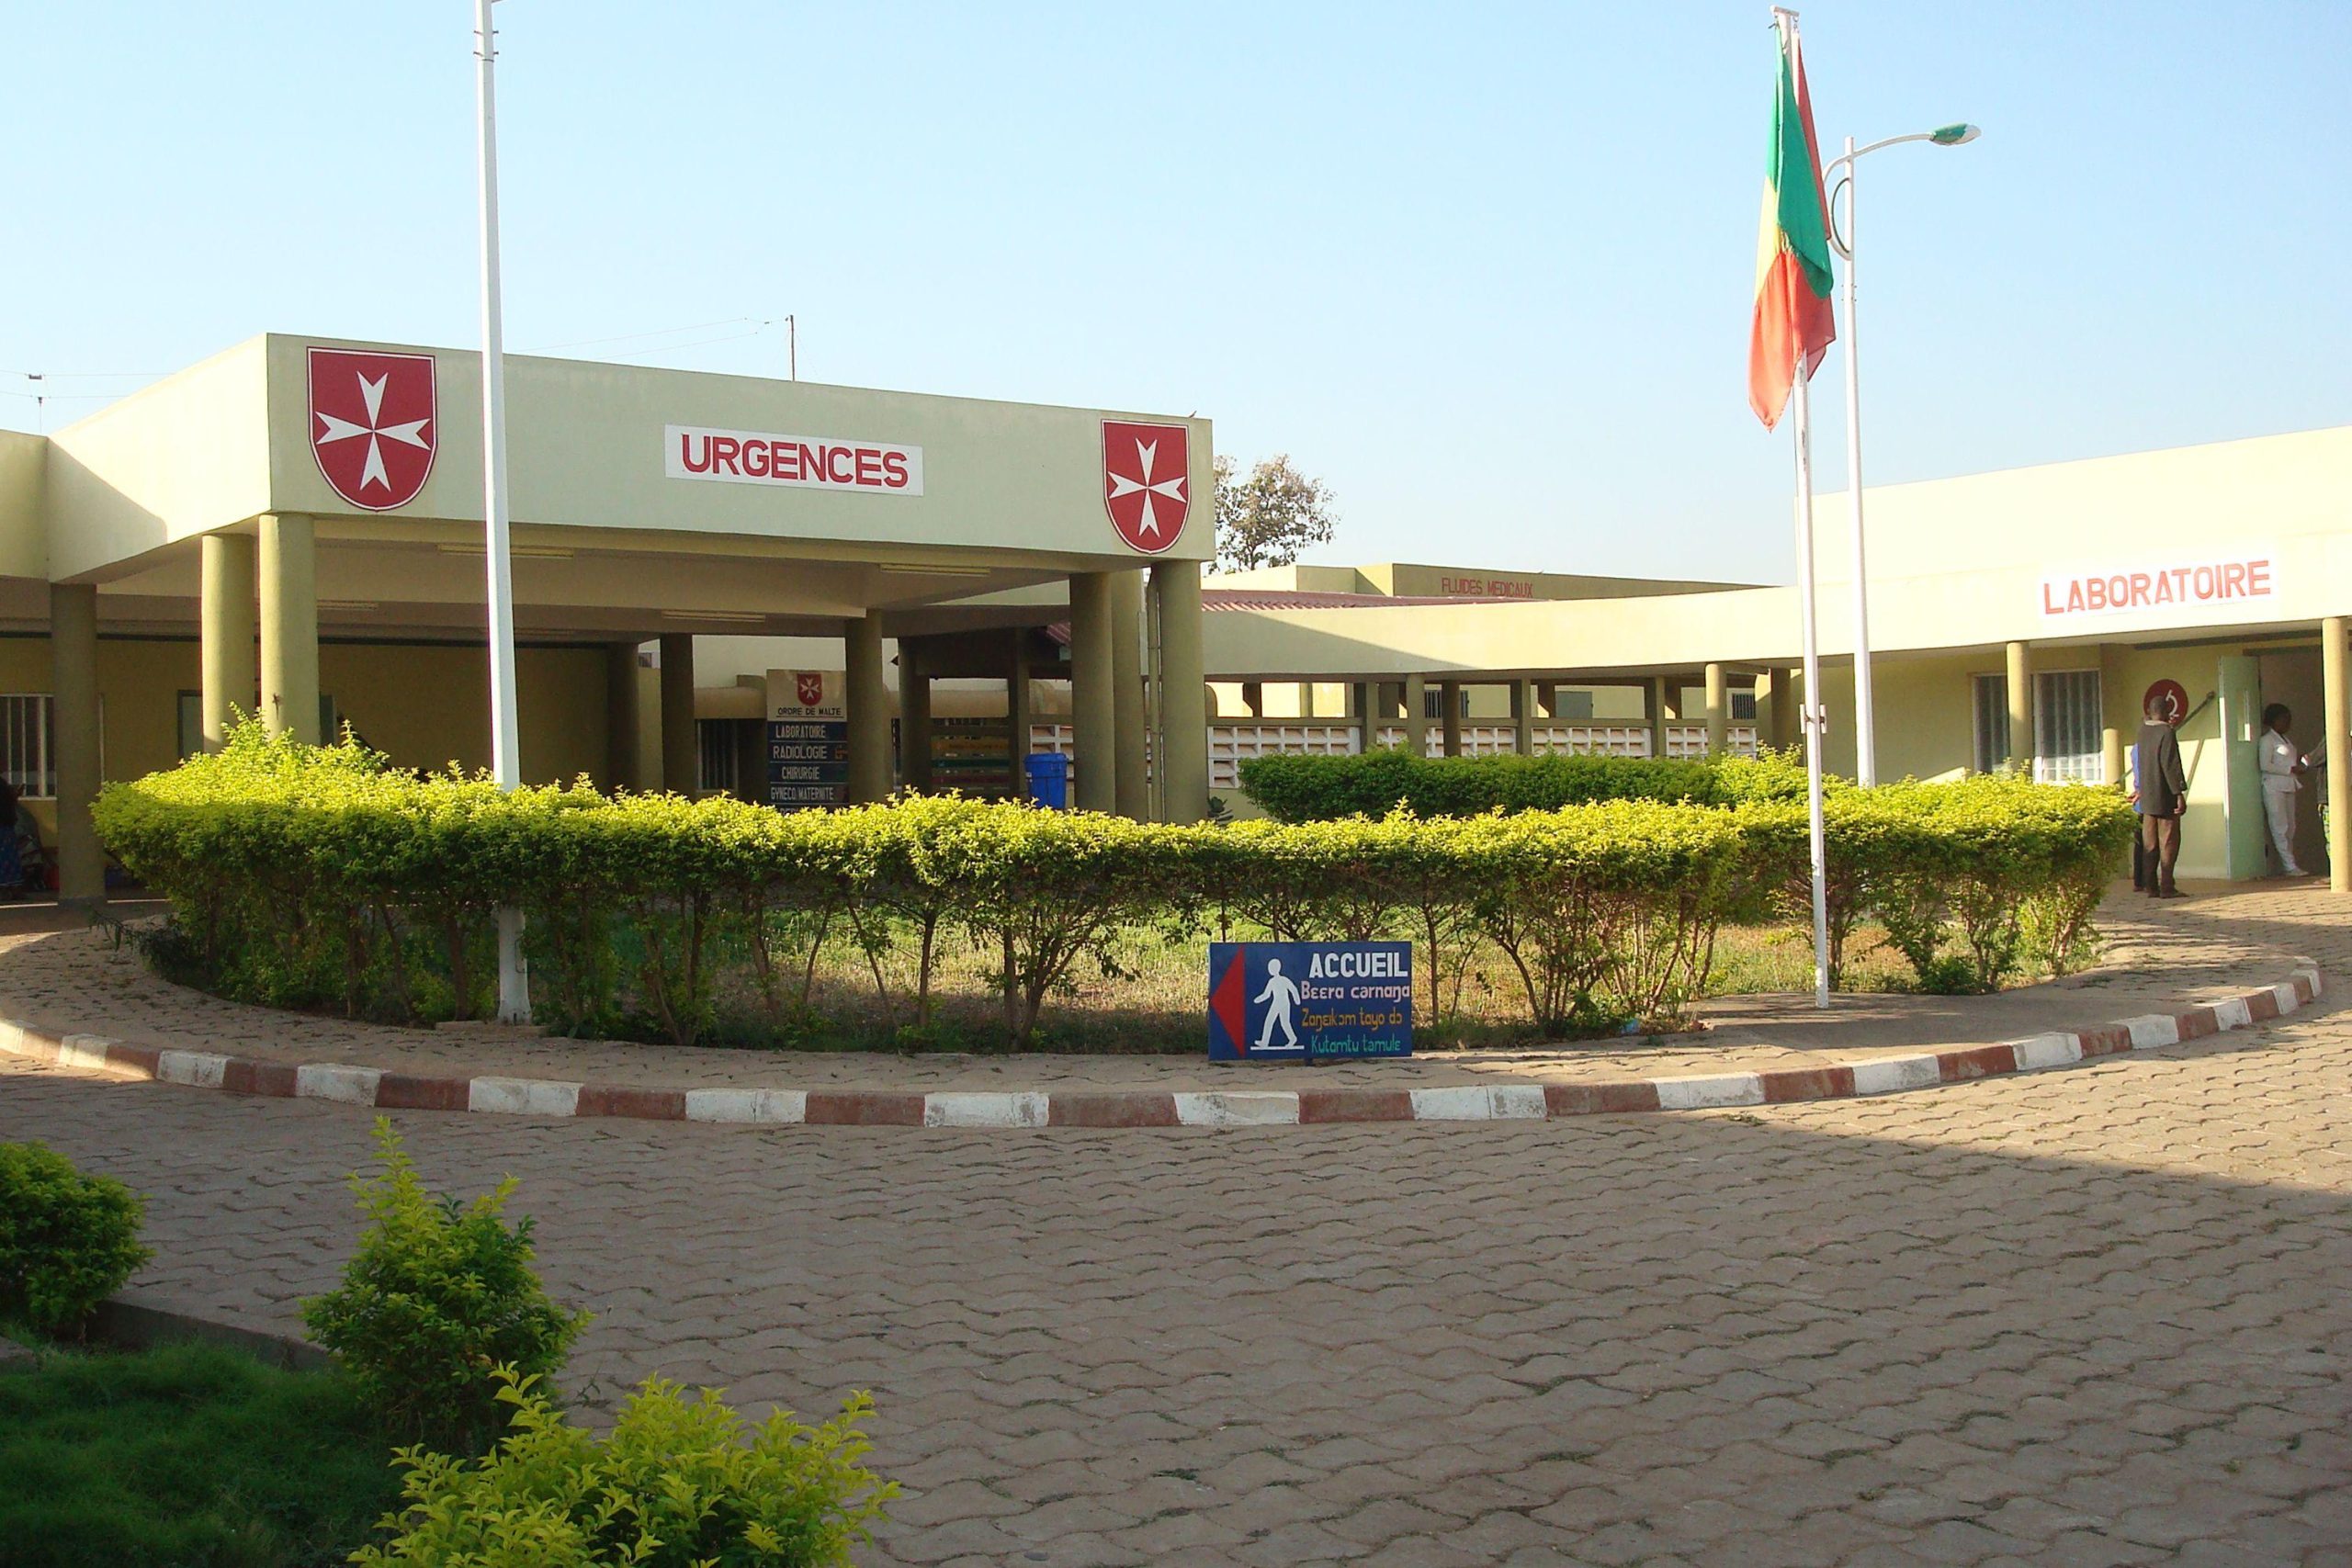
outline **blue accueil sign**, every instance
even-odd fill
[[[1211,943],[1209,962],[1209,1057],[1210,1061],[1309,1062],[1408,1056],[1411,1054],[1412,949],[1410,942],[1272,942]]]

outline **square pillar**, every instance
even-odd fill
[[[1425,758],[1428,750],[1428,732],[1426,684],[1422,675],[1407,675],[1402,684],[1402,718],[1404,732],[1404,749],[1414,758]]]
[[[1139,821],[1149,816],[1143,643],[1144,576],[1140,569],[1110,574],[1115,809],[1121,815]]]
[[[928,792],[933,786],[931,746],[932,709],[930,677],[923,670],[918,644],[903,637],[899,642],[899,775],[902,785],[910,790]]]
[[[2139,720],[2133,695],[2126,690],[2122,671],[2123,645],[2102,643],[2098,649],[2101,700],[2102,783],[2111,786],[2123,782],[2127,776],[2126,753],[2136,736]]]
[[[692,797],[698,792],[699,753],[694,707],[694,637],[690,634],[663,634],[659,637],[660,676],[659,689],[662,761],[661,789]]]
[[[889,745],[891,711],[884,668],[881,630],[878,616],[871,614],[844,622],[848,768],[848,800],[855,805],[887,800],[891,789],[892,767]]]
[[[251,536],[214,533],[202,537],[200,620],[202,685],[200,718],[203,750],[219,751],[238,713],[252,716],[256,704],[256,540]]]
[[[2323,662],[2323,719],[2321,743],[2324,748],[2324,795],[2330,892],[2339,896],[2352,894],[2352,656],[2347,653],[2347,632],[2352,626],[2346,616],[2331,616],[2321,622]]]
[[[1667,757],[1667,717],[1668,710],[1668,684],[1666,676],[1653,677],[1643,682],[1645,722],[1649,733],[1649,756],[1655,760]]]
[[[2006,646],[2006,679],[2009,750],[2008,761],[2013,770],[2030,777],[2033,768],[2036,745],[2034,731],[2034,685],[2030,643],[2013,640]]]
[[[1376,707],[1378,688],[1376,683],[1358,681],[1347,686],[1349,713],[1357,731],[1357,750],[1359,753],[1371,751],[1376,742],[1377,722]]]
[[[1114,691],[1111,573],[1073,573],[1069,579],[1070,607],[1069,665],[1073,737],[1074,794],[1072,804],[1080,809],[1109,813],[1116,809],[1116,707]]]
[[[314,520],[307,515],[263,514],[258,520],[258,570],[261,720],[271,734],[289,734],[298,741],[315,745],[321,742]]]
[[[1441,748],[1443,755],[1453,758],[1462,755],[1462,684],[1457,681],[1440,682],[1441,705]]]
[[[1709,757],[1719,757],[1728,754],[1730,702],[1725,669],[1722,663],[1708,663],[1704,669],[1706,747]]]
[[[1163,727],[1160,740],[1166,816],[1170,822],[1198,821],[1206,814],[1209,780],[1206,704],[1200,561],[1162,559],[1150,570],[1159,629]]]
[[[1007,713],[1010,778],[1007,798],[1018,801],[1029,799],[1025,759],[1031,754],[1033,710],[1031,682],[1026,661],[1027,649],[1025,630],[1016,627],[1006,632]]]
[[[83,908],[104,903],[103,863],[92,821],[92,806],[99,786],[100,700],[97,672],[96,589],[93,584],[51,583],[50,590],[51,645],[56,784],[57,848],[60,903]]]
[[[639,744],[640,722],[639,642],[609,643],[606,651],[606,685],[607,746],[605,789],[609,792],[642,789],[643,782],[639,776]],[[760,775],[764,778],[765,765],[763,760]]]
[[[1513,723],[1515,753],[1522,757],[1533,755],[1533,720],[1537,692],[1536,682],[1521,678],[1510,683],[1510,713]]]

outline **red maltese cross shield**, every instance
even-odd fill
[[[1120,538],[1138,553],[1159,554],[1172,547],[1181,534],[1189,512],[1188,427],[1182,425],[1104,421],[1102,430],[1106,511]]]
[[[404,506],[416,497],[431,470],[437,441],[435,361],[431,355],[353,351],[311,347],[308,353],[310,436],[320,469],[336,494],[346,502],[363,510],[382,511]]]

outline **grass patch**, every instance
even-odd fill
[[[234,1349],[184,1344],[124,1354],[51,1351],[28,1367],[0,1371],[0,1568],[320,1568],[343,1562],[397,1500],[398,1478],[390,1462],[390,1447],[339,1374],[274,1370]]]

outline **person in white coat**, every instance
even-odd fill
[[[2291,711],[2283,704],[2272,703],[2263,712],[2264,732],[2258,743],[2265,811],[2271,837],[2284,876],[2304,875],[2294,855],[2293,845],[2298,799],[2304,763],[2288,735],[2292,719]]]

